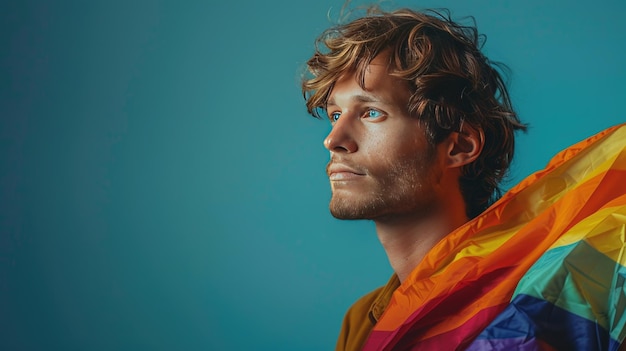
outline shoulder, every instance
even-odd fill
[[[383,286],[372,291],[358,299],[348,310],[344,318],[344,326],[347,322],[350,324],[357,324],[362,321],[367,320],[373,326],[377,320],[370,317],[370,312],[374,306],[374,304],[380,297],[382,292],[385,287]]]
[[[386,285],[378,288],[359,298],[348,310],[345,315],[337,343],[336,350],[355,350],[360,349],[366,340],[377,321],[386,307],[394,291],[399,285],[399,281],[395,273]]]
[[[337,341],[336,350],[358,350],[365,341],[376,322],[370,318],[370,311],[373,304],[383,289],[383,287],[380,287],[363,296],[359,299],[349,308],[344,317],[340,333]]]

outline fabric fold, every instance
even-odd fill
[[[626,300],[624,293],[624,282],[626,275],[624,248],[626,232],[626,125],[620,125],[606,130],[574,145],[556,155],[544,169],[529,176],[514,187],[484,213],[453,232],[436,245],[396,291],[365,345],[364,350],[506,350],[517,349],[616,350],[624,339]]]

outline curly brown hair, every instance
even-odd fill
[[[498,70],[505,70],[506,66],[491,61],[480,52],[485,37],[479,35],[473,20],[471,26],[464,26],[452,21],[448,11],[426,10],[422,12],[404,9],[387,12],[377,7],[370,7],[365,16],[327,30],[317,39],[315,53],[307,63],[309,73],[303,77],[302,88],[308,112],[320,119],[335,82],[348,72],[354,72],[360,85],[364,87],[365,70],[374,57],[384,51],[390,51],[390,73],[409,82],[413,94],[408,102],[409,111],[424,124],[427,136],[433,145],[442,141],[453,132],[469,126],[484,133],[484,145],[480,155],[474,162],[463,167],[459,183],[466,205],[467,215],[471,218],[481,213],[501,195],[499,184],[507,172],[514,154],[514,131],[527,129],[514,112],[505,84]]]

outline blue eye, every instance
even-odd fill
[[[383,115],[380,111],[372,109],[371,109],[367,111],[366,116],[366,117],[374,119],[383,116]]]
[[[341,114],[338,112],[334,112],[332,113],[331,113],[329,117],[330,117],[331,122],[335,122],[339,119]]]

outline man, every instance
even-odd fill
[[[539,196],[535,188],[524,185],[519,188],[519,194],[509,196],[477,219],[500,195],[498,184],[505,175],[513,156],[515,130],[526,130],[512,109],[506,88],[495,66],[481,52],[476,28],[461,26],[438,12],[420,12],[404,9],[388,13],[372,7],[365,17],[327,31],[319,38],[316,52],[308,62],[309,74],[302,82],[308,111],[318,117],[326,116],[333,126],[324,143],[331,156],[327,169],[332,191],[330,210],[333,216],[342,219],[369,219],[375,222],[377,234],[395,273],[387,284],[361,298],[347,312],[337,344],[337,350],[382,349],[516,349],[524,345],[530,349],[569,347],[588,348],[589,342],[552,341],[577,333],[569,330],[551,333],[534,325],[545,316],[540,313],[520,324],[518,311],[545,303],[525,292],[514,295],[517,283],[543,274],[531,275],[531,268],[567,231],[526,230],[535,216],[545,221],[545,227],[556,226],[551,216],[543,216],[554,199],[567,196],[558,191],[536,206],[520,206]],[[593,332],[600,346],[615,349],[624,338],[622,327],[617,326],[606,332]],[[535,234],[536,240],[530,247],[523,239],[532,239]],[[515,330],[510,325],[521,325],[522,333]],[[551,308],[559,303],[549,300]],[[570,224],[582,219],[571,218]]]

